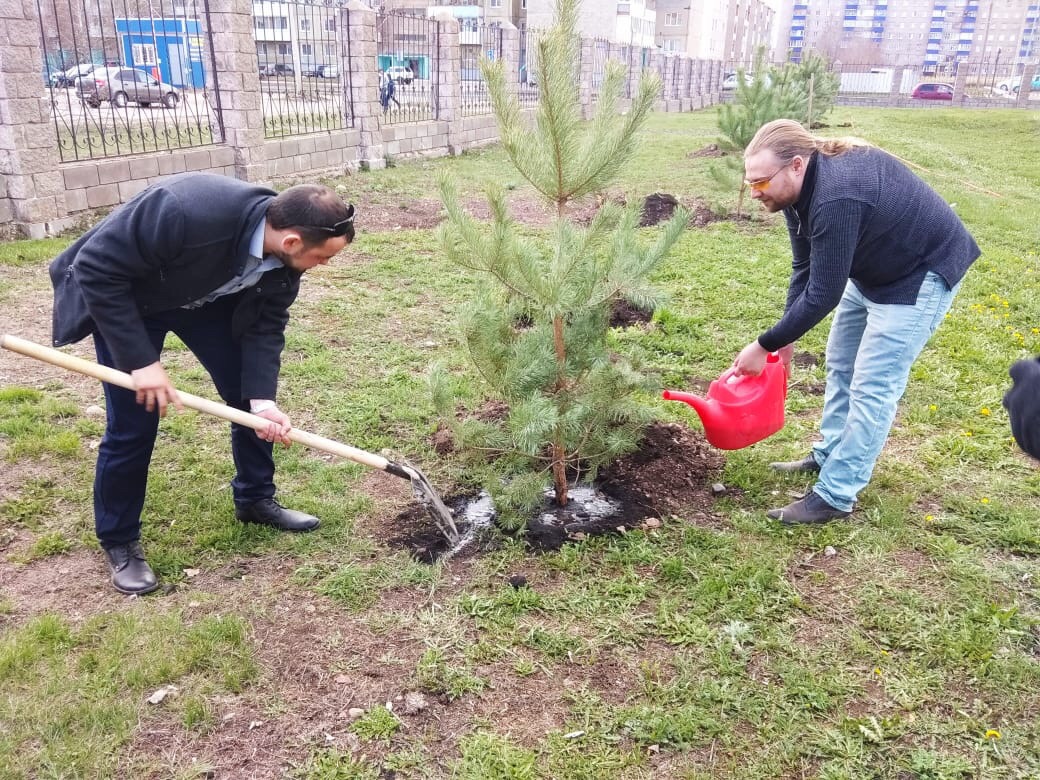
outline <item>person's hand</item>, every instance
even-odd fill
[[[179,411],[183,411],[183,405],[164,368],[160,362],[156,361],[152,364],[132,371],[131,374],[136,392],[136,402],[145,405],[146,410],[150,412],[157,409],[160,417],[165,416],[168,404],[172,403]]]
[[[736,357],[732,366],[737,376],[749,375],[754,376],[760,375],[764,369],[768,353],[756,340],[747,345]]]
[[[777,353],[788,377],[791,375],[791,366],[794,350],[794,344],[789,344],[780,348]]]
[[[275,406],[273,406],[256,413],[256,415],[270,421],[266,428],[256,430],[256,435],[265,441],[274,442],[280,442],[287,447],[292,443],[289,434],[292,428],[290,418]]]
[[[1008,411],[1012,433],[1016,441],[1023,450],[1035,458],[1040,459],[1040,362],[1035,359],[1019,361],[1012,365],[1009,372],[1014,384],[1004,397],[1003,404]]]

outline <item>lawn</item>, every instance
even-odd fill
[[[827,321],[799,342],[784,431],[757,445],[725,454],[724,495],[689,517],[665,516],[659,527],[585,540],[539,555],[506,534],[488,548],[431,565],[416,562],[395,539],[412,498],[404,481],[295,446],[278,452],[280,494],[286,504],[321,516],[319,532],[295,537],[235,523],[227,484],[232,474],[225,423],[188,412],[164,420],[152,467],[142,542],[166,588],[140,600],[112,592],[94,539],[90,492],[95,449],[103,428],[97,383],[4,353],[0,366],[0,778],[542,778],[554,780],[661,778],[1040,778],[1040,470],[1014,444],[1001,402],[1012,361],[1040,353],[1038,114],[1022,111],[836,109],[822,133],[860,135],[902,157],[953,204],[983,248],[942,328],[916,364],[890,440],[852,519],[821,527],[788,529],[763,515],[812,483],[768,471],[770,460],[802,458],[813,438],[821,402]],[[438,359],[453,368],[470,410],[487,400],[461,351],[454,318],[476,280],[444,259],[433,236],[435,176],[448,168],[471,198],[488,179],[505,183],[519,204],[533,199],[499,150],[434,161],[409,161],[338,180],[359,207],[358,241],[343,257],[308,274],[288,332],[280,402],[300,428],[418,463],[444,494],[470,489],[473,479],[456,454],[437,455],[425,372]],[[724,220],[689,229],[654,278],[667,300],[647,326],[614,330],[615,349],[638,354],[663,386],[684,387],[722,373],[737,351],[780,315],[790,260],[786,232],[778,218]],[[715,141],[714,111],[652,116],[639,155],[610,197],[640,198],[658,190],[732,211],[737,194],[710,171],[722,161],[692,154]],[[48,342],[50,304],[46,261],[70,239],[0,244],[0,331]],[[183,346],[171,342],[165,360],[179,387],[215,398],[209,379]],[[700,428],[692,409],[647,395],[660,418]],[[90,358],[89,342],[70,351]],[[529,587],[509,585],[521,573]]]

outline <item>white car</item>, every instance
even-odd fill
[[[736,90],[738,83],[738,74],[735,72],[730,72],[725,77],[722,83],[721,87],[723,91]],[[754,73],[744,71],[744,82],[746,86],[750,86],[754,80]],[[771,78],[767,73],[763,78],[766,87],[771,86]]]
[[[411,69],[405,66],[391,66],[386,70],[386,74],[393,79],[396,83],[410,84],[413,82],[414,75]]]

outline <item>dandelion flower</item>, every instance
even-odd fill
[[[983,504],[987,504],[991,501],[988,497],[984,497],[979,500]]]
[[[925,516],[925,518],[924,518],[926,522],[933,522],[934,520],[934,516],[930,514]]]
[[[999,730],[993,729],[988,729],[985,733],[985,739],[997,740],[1001,739],[1001,734]]]
[[[928,408],[930,412],[934,412],[937,411],[937,405],[935,404],[931,404]]]
[[[991,410],[987,407],[983,407],[980,411],[980,415],[986,417],[990,416],[991,414]]]
[[[874,672],[875,676],[880,676],[882,675],[882,671],[879,667],[875,667]]]

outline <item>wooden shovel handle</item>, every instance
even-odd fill
[[[66,369],[98,379],[103,382],[136,391],[132,377],[128,374],[9,334],[0,336],[0,347]],[[294,428],[289,431],[289,439],[305,446],[322,451],[380,470],[397,472],[395,465],[381,456],[298,429]],[[256,415],[179,390],[178,395],[184,406],[256,430],[266,429],[270,421]]]

